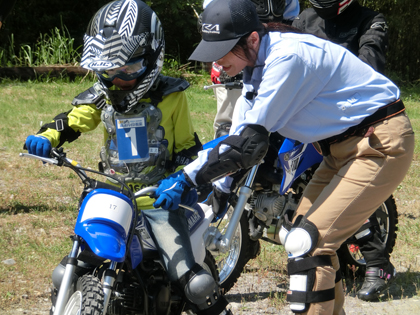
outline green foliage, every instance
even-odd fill
[[[412,0],[385,0],[375,4],[378,11],[383,13],[387,19],[389,28],[388,30],[390,47],[387,56],[387,70],[395,72],[400,76],[403,81],[412,81],[420,79],[420,62],[419,58],[420,48],[420,42],[415,39],[420,37],[420,25],[418,21],[420,14],[420,7],[418,1]],[[373,0],[370,0],[369,3],[374,2]]]
[[[71,37],[66,27],[63,25],[61,30],[57,28],[51,31],[51,35],[47,34],[40,34],[37,42],[33,45],[22,45],[16,53],[15,51],[14,37],[12,33],[10,40],[10,46],[6,49],[0,47],[0,63],[9,66],[31,66],[54,65],[77,64],[80,59],[80,54],[77,50],[81,47],[74,48],[74,38]]]
[[[187,59],[193,51],[194,43],[198,43],[200,41],[201,37],[197,29],[197,22],[198,14],[202,12],[202,1],[198,0],[192,1],[179,1],[157,0],[145,1],[157,14],[161,21],[165,33],[166,53],[176,57],[183,63],[187,62]]]
[[[91,18],[101,7],[109,2],[108,0],[94,0],[86,1],[76,0],[72,1],[66,0],[30,0],[26,1],[18,1],[13,9],[0,33],[0,56],[1,66],[15,64],[5,57],[11,45],[20,51],[20,47],[25,47],[25,55],[16,54],[16,58],[22,58],[33,56],[33,44],[41,40],[40,34],[49,34],[60,25],[66,25],[69,34],[68,38],[73,38],[73,46],[80,54],[83,43],[83,36]],[[202,1],[179,1],[157,0],[155,1],[145,1],[157,14],[162,22],[165,34],[166,48],[167,53],[185,62],[192,51],[194,44],[201,39],[196,27],[198,12],[202,11]],[[13,34],[13,43],[9,42]]]

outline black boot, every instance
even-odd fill
[[[358,298],[362,300],[367,301],[377,300],[382,292],[388,287],[390,281],[394,279],[396,274],[396,270],[390,261],[387,266],[382,269],[378,267],[368,267],[365,274],[365,279],[361,289],[357,293]]]

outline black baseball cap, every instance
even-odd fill
[[[203,62],[210,62],[218,60],[230,52],[240,39],[243,36],[261,28],[261,23],[257,14],[255,5],[249,0],[213,0],[202,13],[202,39],[188,60],[195,60]]]

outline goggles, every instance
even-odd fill
[[[144,64],[144,57],[130,62],[121,67],[116,68],[102,71],[95,72],[103,79],[107,81],[112,81],[117,77],[125,81],[130,81],[139,77],[145,72],[147,67]]]

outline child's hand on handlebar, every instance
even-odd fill
[[[31,135],[29,136],[28,136],[25,142],[26,149],[28,150],[28,153],[39,156],[49,158],[50,156],[50,152],[52,148],[51,143],[48,139],[42,136],[36,135]]]
[[[187,181],[182,171],[180,171],[160,181],[159,186],[154,195],[158,198],[153,205],[156,209],[160,207],[166,210],[173,210],[177,209],[180,203],[191,203],[192,201],[196,202],[193,197],[195,190],[190,190],[191,186]],[[195,191],[195,197],[197,194]],[[192,195],[189,194],[192,192]]]

